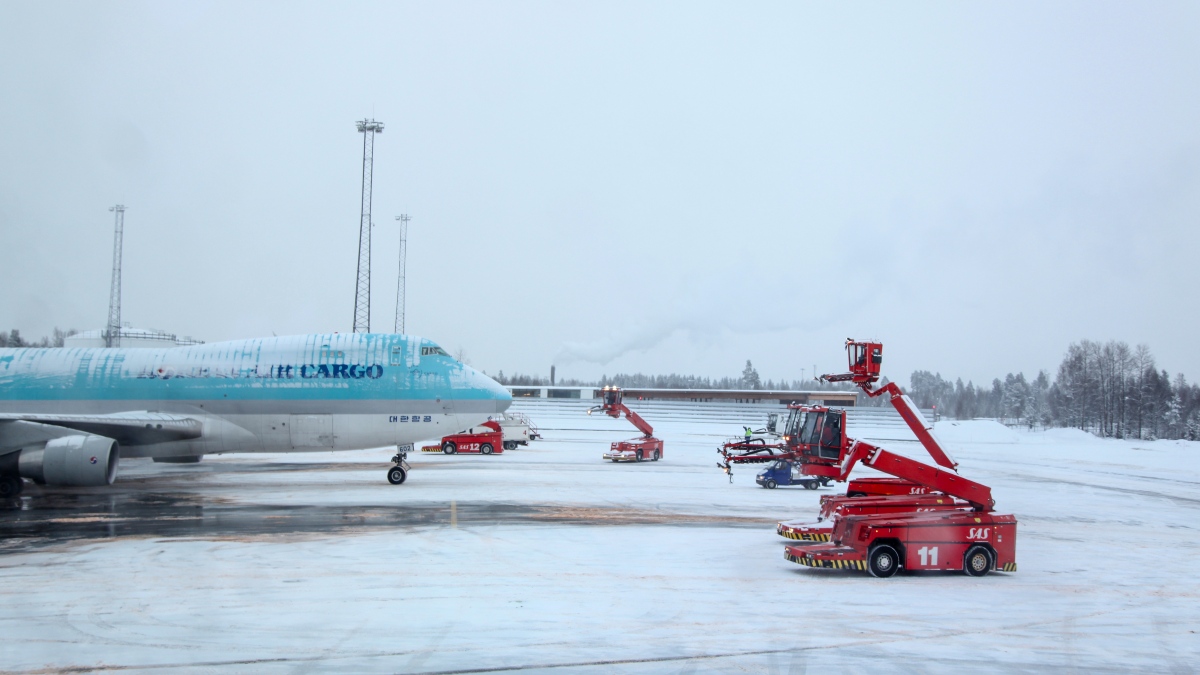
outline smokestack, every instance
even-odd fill
[[[551,366],[550,375],[550,385],[553,386],[555,385],[555,366],[553,365]]]

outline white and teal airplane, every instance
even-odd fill
[[[388,476],[397,485],[406,479],[405,451],[416,441],[443,436],[483,422],[508,408],[512,397],[499,383],[456,360],[430,340],[398,334],[327,334],[254,339],[161,349],[0,349],[0,498],[20,493],[23,477],[46,485],[103,486],[115,481],[120,457],[151,457],[156,461],[197,463],[204,454],[341,450],[396,446],[398,452]]]

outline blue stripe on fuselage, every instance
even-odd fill
[[[190,401],[207,400],[244,401],[395,400],[512,400],[507,391],[494,381],[448,356],[434,353],[437,344],[419,337],[391,334],[332,334],[265,338],[162,349],[0,349],[0,411],[7,402],[48,401]]]

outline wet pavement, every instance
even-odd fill
[[[669,525],[677,527],[770,527],[775,522],[769,518],[678,514],[659,510],[612,506],[585,506],[565,504],[476,501],[415,502],[396,504],[262,504],[231,497],[222,480],[224,473],[241,481],[252,480],[259,489],[272,482],[280,486],[294,485],[287,473],[365,469],[362,465],[333,466],[248,462],[235,467],[217,466],[160,469],[161,475],[134,475],[106,488],[43,488],[27,481],[23,495],[0,503],[0,555],[78,541],[152,537],[252,540],[292,535],[335,536],[372,531],[454,526],[461,527],[525,524],[530,525]]]

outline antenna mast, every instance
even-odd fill
[[[113,348],[120,346],[121,315],[121,286],[122,264],[123,234],[123,225],[125,206],[119,204],[109,208],[109,212],[115,212],[115,228],[112,271],[108,317],[104,338],[106,347]]]
[[[356,122],[357,130],[363,134],[363,160],[362,193],[359,248],[353,333],[366,333],[370,331],[370,278],[372,210],[373,164],[373,148],[375,134],[383,132],[384,124],[373,119],[366,119]]]
[[[407,213],[395,217],[400,224],[399,268],[394,332],[402,335],[405,331],[405,305],[406,283],[406,253],[407,247],[406,243],[408,224],[412,219]]]

